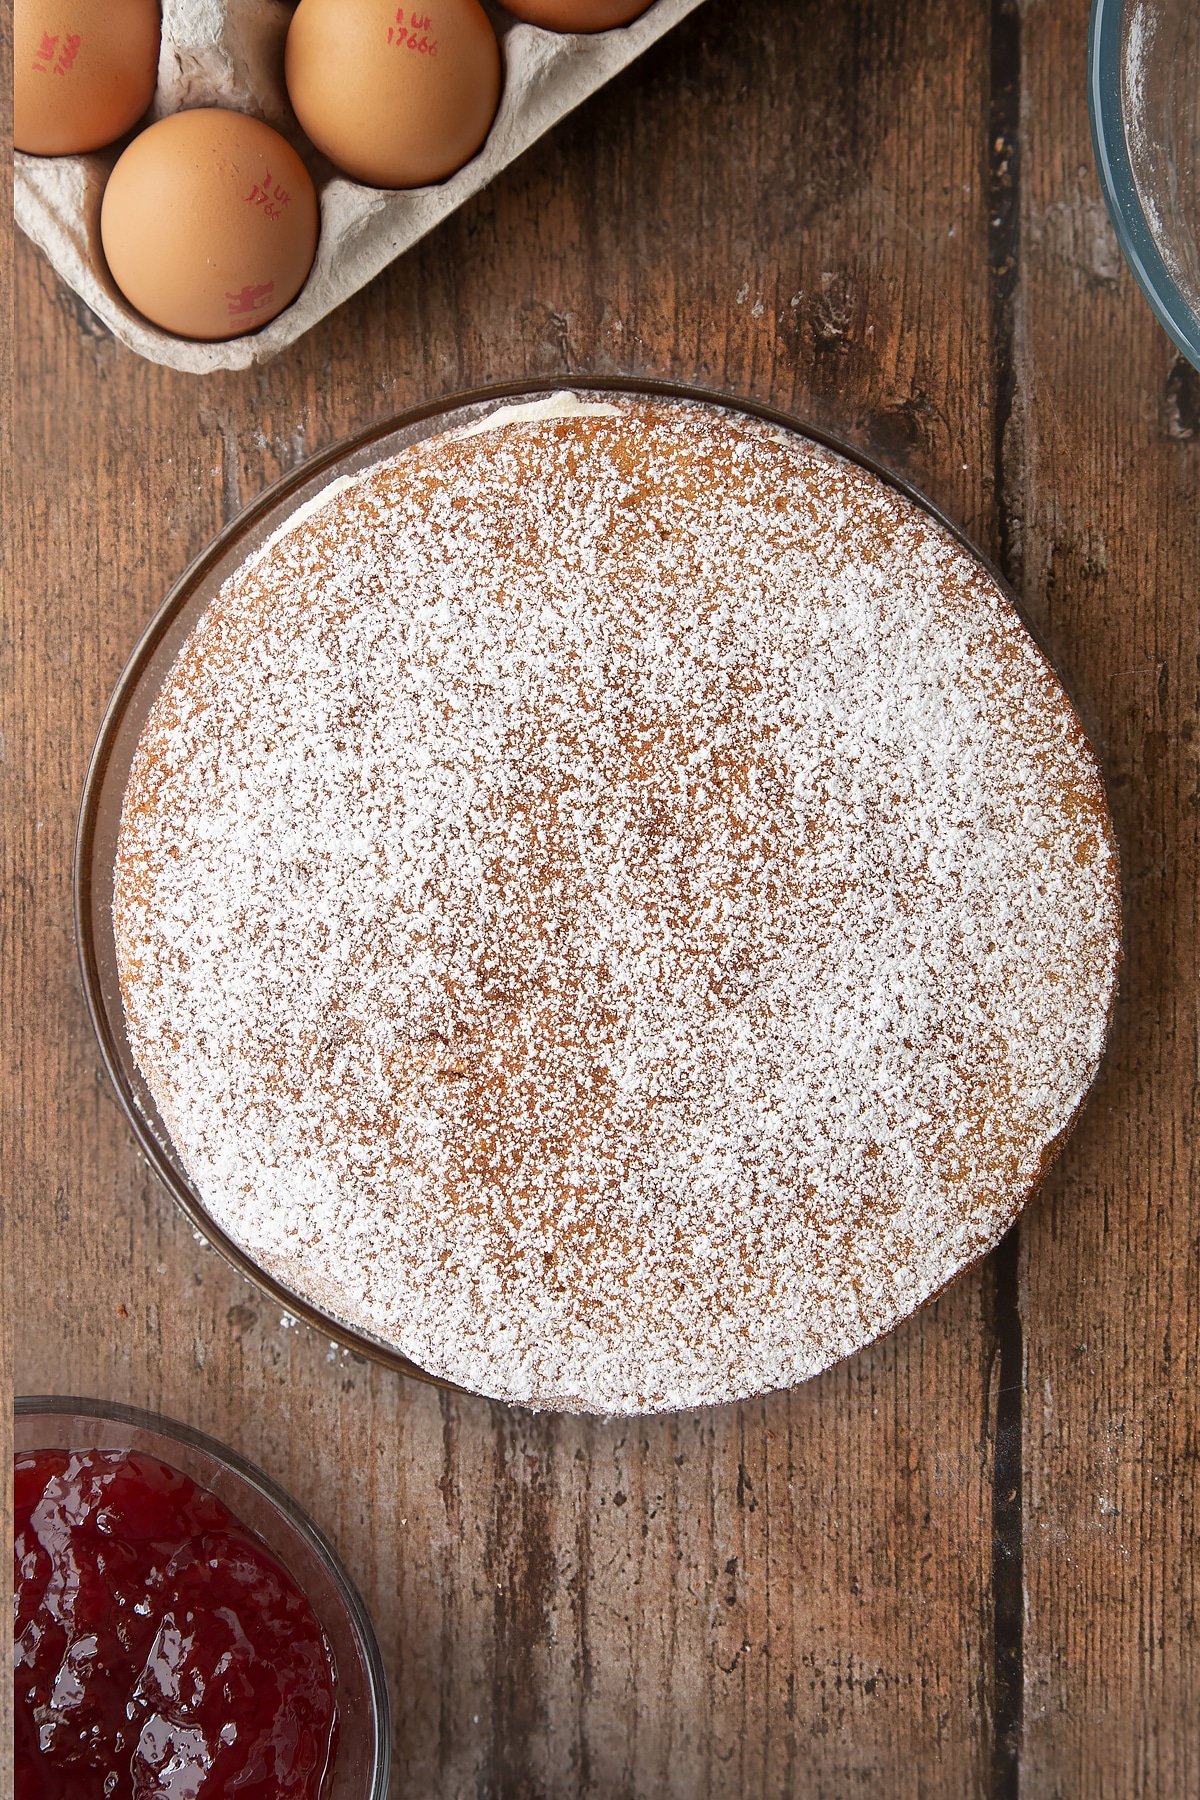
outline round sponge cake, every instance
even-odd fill
[[[118,845],[114,908],[121,985],[131,1046],[197,1192],[220,1225],[292,1290],[455,1384],[517,1402],[606,1413],[704,1405],[796,1383],[885,1332],[996,1242],[1036,1184],[1081,1104],[1102,1052],[1119,954],[1118,870],[1101,781],[1080,725],[1053,674],[993,579],[947,531],[881,480],[809,441],[719,407],[654,399],[583,405],[562,397],[420,443],[308,507],[228,582],[181,651],[148,720],[130,775]]]

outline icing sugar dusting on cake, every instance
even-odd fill
[[[1094,760],[1056,680],[987,575],[940,527],[881,483],[827,451],[711,407],[633,402],[599,416],[524,419],[487,435],[426,442],[339,492],[233,578],[196,628],[155,706],[133,767],[118,850],[115,919],[130,1040],[196,1188],[221,1224],[290,1287],[450,1380],[499,1397],[605,1412],[699,1405],[795,1383],[885,1331],[998,1239],[1074,1117],[1102,1053],[1119,940],[1114,855]]]

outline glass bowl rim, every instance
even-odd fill
[[[296,1499],[256,1464],[212,1436],[170,1416],[123,1403],[69,1395],[17,1395],[13,1402],[14,1421],[40,1417],[85,1418],[142,1431],[180,1444],[211,1459],[261,1496],[307,1546],[323,1569],[343,1607],[366,1672],[373,1738],[371,1778],[363,1800],[386,1800],[390,1773],[391,1745],[390,1698],[381,1650],[366,1604],[333,1544]],[[14,1458],[24,1453],[14,1446]],[[274,1546],[267,1545],[272,1554],[279,1554]]]
[[[462,1386],[423,1368],[393,1346],[345,1322],[293,1290],[253,1259],[213,1218],[190,1183],[181,1178],[132,1089],[109,1014],[92,927],[92,899],[97,809],[108,763],[129,702],[160,641],[194,597],[196,588],[239,540],[292,495],[323,476],[334,480],[339,466],[405,430],[452,418],[473,407],[526,401],[564,391],[638,399],[665,399],[714,407],[759,420],[814,443],[870,473],[934,520],[990,576],[1051,669],[1084,732],[1098,767],[1100,763],[1070,691],[1040,635],[1008,581],[962,527],[919,488],[873,455],[834,432],[772,405],[715,390],[664,379],[570,373],[496,383],[422,402],[330,446],[278,477],[215,535],[176,579],[137,638],[103,712],[81,794],[73,858],[73,908],[77,955],[86,1006],[110,1083],[144,1157],[201,1239],[288,1314],[356,1355],[451,1393],[469,1394]]]
[[[1158,250],[1134,180],[1122,114],[1121,47],[1127,0],[1092,0],[1088,41],[1088,102],[1093,148],[1103,196],[1123,256],[1158,321],[1177,348],[1192,365],[1200,370],[1200,321],[1185,298]]]

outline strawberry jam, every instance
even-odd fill
[[[258,1537],[240,1523],[217,1497],[157,1459],[131,1452],[52,1450],[18,1455],[14,1483],[15,1566],[16,1800],[316,1800],[325,1797],[335,1738],[334,1674],[329,1647],[308,1600]]]

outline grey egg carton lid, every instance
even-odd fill
[[[17,153],[14,158],[15,219],[56,270],[125,345],[149,360],[194,373],[247,367],[269,360],[343,302],[524,152],[545,132],[700,4],[702,0],[658,0],[626,27],[590,35],[556,34],[517,22],[497,6],[487,5],[501,43],[505,83],[497,119],[480,153],[451,178],[436,186],[400,192],[366,188],[338,173],[301,134],[289,107],[283,81],[283,47],[293,8],[274,0],[165,0],[158,78],[151,119],[196,106],[219,105],[254,114],[276,126],[295,145],[313,175],[320,201],[321,231],[313,271],[296,301],[254,335],[212,344],[178,338],[152,325],[125,302],[108,273],[100,243],[100,204],[107,177],[122,146],[80,156],[48,158]]]

